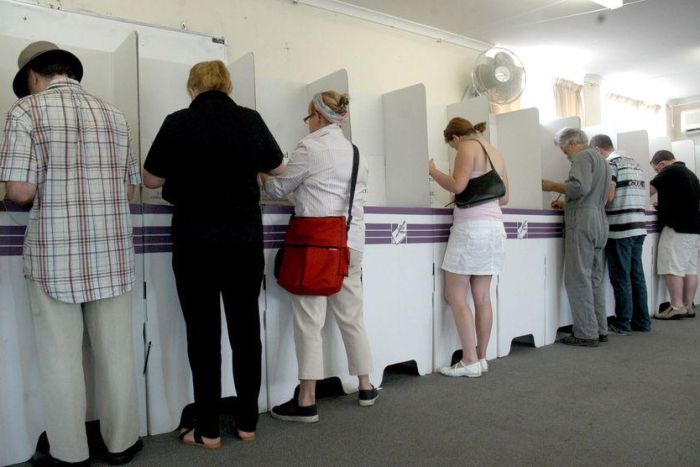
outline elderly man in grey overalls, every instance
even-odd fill
[[[564,208],[565,232],[565,285],[573,317],[573,335],[563,338],[559,342],[570,345],[596,347],[600,341],[607,342],[607,317],[604,292],[604,249],[607,240],[608,228],[605,207],[611,187],[611,169],[605,160],[593,149],[589,147],[587,135],[579,129],[564,128],[555,135],[555,143],[566,155],[571,162],[571,168],[568,177],[564,184],[542,179],[542,190],[562,193],[566,195],[566,204],[555,201],[551,204],[553,208]]]

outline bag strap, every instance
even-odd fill
[[[352,219],[352,208],[354,203],[354,199],[358,173],[359,167],[359,149],[353,143],[353,162],[351,179],[350,196],[348,212],[346,228],[346,231],[349,231]]]
[[[489,155],[483,144],[477,139],[473,139],[482,147],[482,151],[483,150],[485,155],[486,155],[492,170],[495,170],[495,168]]]

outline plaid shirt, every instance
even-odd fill
[[[0,180],[25,182],[37,185],[37,194],[30,212],[24,244],[24,273],[28,278],[37,282],[48,295],[62,302],[81,303],[117,296],[130,291],[135,280],[134,250],[126,184],[140,184],[139,164],[131,146],[127,124],[123,114],[113,106],[85,92],[77,81],[65,77],[52,81],[46,91],[21,99],[10,108],[0,149]]]

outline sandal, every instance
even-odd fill
[[[185,445],[201,447],[207,449],[216,449],[221,447],[221,438],[208,438],[214,440],[208,444],[204,441],[203,437],[197,432],[196,428],[183,428],[177,438]],[[193,440],[186,439],[186,437],[191,431],[193,435]]]
[[[256,433],[254,432],[246,432],[234,427],[234,436],[240,440],[243,441],[248,442],[255,441],[256,439]],[[245,435],[241,433],[246,433]]]

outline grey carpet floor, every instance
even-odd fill
[[[273,421],[268,414],[261,415],[257,442],[243,443],[225,431],[221,450],[207,450],[179,445],[172,434],[144,438],[145,448],[130,465],[188,466],[233,465],[599,465],[700,466],[700,318],[669,322],[654,321],[653,332],[612,337],[598,348],[574,348],[558,344],[540,348],[515,344],[510,356],[490,363],[491,371],[479,379],[449,378],[436,374],[420,377],[407,374],[387,374],[377,404],[371,408],[358,408],[355,395],[324,398],[319,401],[320,422],[311,426]]]

